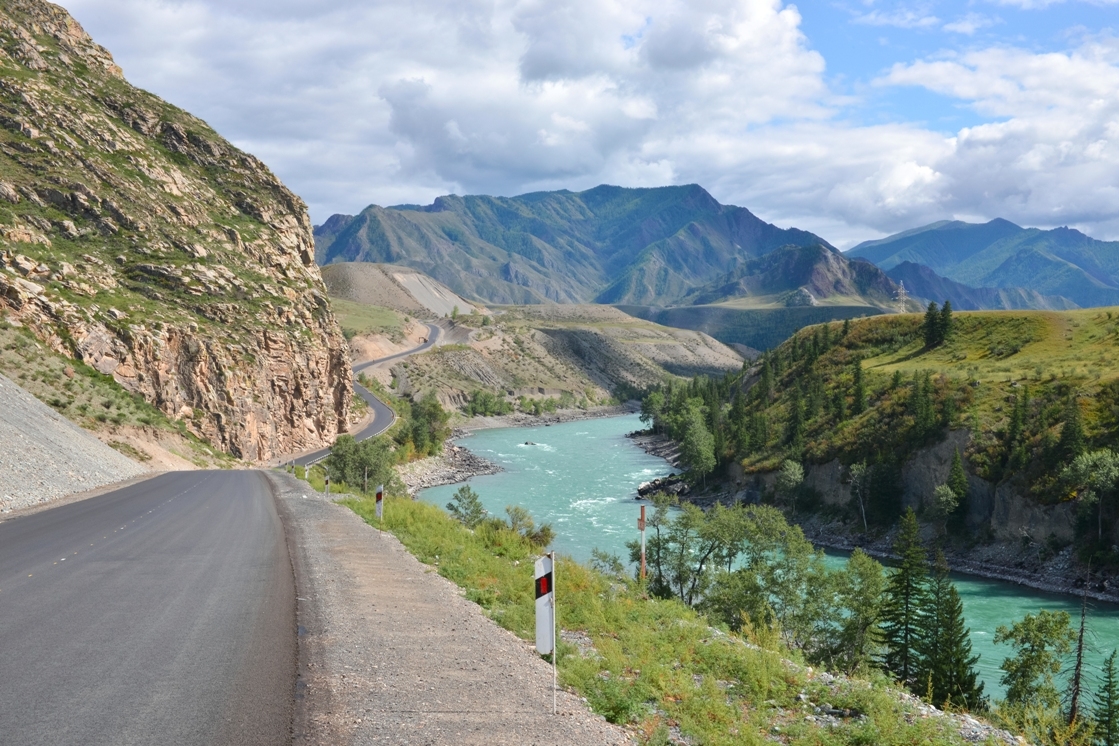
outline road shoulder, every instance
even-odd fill
[[[451,583],[410,555],[392,534],[378,532],[352,513],[284,473],[270,472],[285,523],[296,577],[299,636],[299,670],[293,743],[300,744],[526,744],[577,746],[630,743],[627,734],[591,712],[577,696],[560,691],[558,716],[552,716],[551,668],[533,652],[532,646],[494,624]]]

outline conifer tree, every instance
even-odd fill
[[[969,490],[966,472],[962,463],[961,455],[958,448],[956,448],[954,454],[948,477],[947,484],[952,490],[962,505],[965,503]]]
[[[918,644],[921,626],[921,612],[925,602],[925,581],[927,574],[927,555],[919,535],[919,525],[913,509],[909,508],[902,517],[893,549],[899,560],[899,564],[889,578],[883,612],[883,631],[887,650],[884,661],[886,668],[902,682],[913,689],[918,684],[919,662]]]
[[[943,552],[938,550],[929,581],[918,646],[919,656],[918,693],[931,697],[931,703],[937,706],[950,706],[974,711],[984,706],[983,683],[979,681],[975,666],[979,659],[979,655],[972,655],[970,632],[964,625],[963,606],[957,590],[949,578],[949,570]]]
[[[1066,409],[1064,421],[1058,445],[1058,453],[1063,462],[1068,463],[1084,452],[1086,445],[1086,441],[1078,401],[1073,396]]]
[[[850,329],[850,319],[844,319],[842,327],[841,336],[845,338],[848,334]]]
[[[941,340],[940,332],[941,326],[941,318],[938,307],[935,301],[930,301],[924,318],[923,329],[926,348],[932,348],[938,345]]]
[[[786,429],[786,443],[798,451],[803,444],[804,418],[804,411],[801,391],[799,386],[793,386]]]
[[[938,338],[937,345],[947,340],[953,332],[954,324],[954,320],[952,316],[952,307],[949,299],[945,301],[940,311],[938,322]]]
[[[866,409],[867,399],[861,359],[857,358],[854,364],[854,399],[852,409],[852,413],[855,415],[861,414]]]
[[[1119,746],[1119,674],[1116,670],[1116,650],[1112,654],[1104,661],[1099,689],[1096,693],[1094,699],[1093,717],[1096,724],[1096,746]]]

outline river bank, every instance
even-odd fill
[[[1078,597],[1084,595],[1098,601],[1119,604],[1119,579],[1113,576],[1088,577],[1085,568],[1075,560],[1073,546],[1054,552],[1044,545],[1016,543],[995,542],[987,544],[977,544],[963,549],[949,547],[944,551],[951,571],[981,578],[1005,582],[1045,592]],[[857,548],[876,558],[891,560],[894,532],[869,535],[853,529],[843,522],[812,516],[805,520],[789,514],[789,521],[798,523],[811,543],[820,548],[849,552]],[[706,490],[687,493],[684,499],[706,509],[718,503],[756,502],[760,496],[755,490],[732,489],[728,483],[712,485]],[[667,436],[632,432],[629,436],[633,443],[649,454],[668,459],[674,466],[678,466],[679,446]]]
[[[466,447],[456,445],[456,441],[469,437],[476,431],[500,428],[516,428],[548,426],[586,420],[627,415],[639,411],[639,405],[635,401],[622,405],[563,410],[539,416],[522,413],[497,416],[477,416],[458,425],[444,443],[442,453],[398,467],[398,472],[410,495],[415,498],[420,491],[427,488],[464,482],[474,477],[500,473],[503,469],[497,464],[475,454]]]
[[[1119,584],[1113,576],[1094,576],[1089,578],[1083,566],[1075,560],[1073,547],[1067,547],[1055,553],[1040,546],[1011,545],[997,542],[969,547],[965,549],[949,547],[944,552],[951,571],[981,578],[1009,583],[1045,592],[1077,597],[1086,596],[1093,600],[1119,604]],[[875,558],[893,560],[892,547],[896,531],[873,536],[852,532],[848,526],[836,521],[825,521],[814,516],[798,522],[808,539],[820,548],[849,552],[858,547]],[[930,537],[926,537],[926,542],[931,544]]]

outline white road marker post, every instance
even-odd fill
[[[377,489],[375,500],[376,513],[380,528],[383,523],[383,503],[384,485],[380,484]]]
[[[556,714],[557,671],[556,618],[556,610],[554,580],[555,552],[538,558],[535,563],[535,573],[536,651],[542,655],[551,654],[553,666],[553,715]]]

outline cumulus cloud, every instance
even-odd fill
[[[1068,54],[1044,55],[1005,47],[896,65],[877,81],[880,91],[915,85],[957,100],[996,121],[947,135],[907,123],[863,127],[848,120],[853,102],[828,88],[826,61],[804,36],[797,7],[774,0],[454,0],[338,0],[326,6],[297,0],[74,0],[69,7],[93,35],[116,54],[130,80],[201,116],[240,146],[258,155],[309,202],[315,221],[373,203],[426,202],[446,192],[515,194],[536,189],[583,188],[604,182],[635,186],[698,182],[724,201],[747,206],[766,219],[817,231],[837,244],[955,215],[1006,217],[1029,223],[1076,223],[1094,232],[1119,233],[1119,201],[1106,185],[1119,184],[1119,118],[1115,109],[1116,45],[1092,39]],[[921,29],[931,13],[896,20]]]

